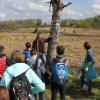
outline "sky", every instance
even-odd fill
[[[45,3],[51,0],[0,0],[0,21],[8,20],[23,19],[24,21],[24,19],[41,18],[43,21],[47,22],[51,20],[51,16],[52,12],[49,11],[49,4]],[[72,5],[64,9],[61,14],[61,18],[66,19],[82,19],[95,16],[98,15],[100,15],[100,0],[63,0],[61,1],[65,3],[72,2]]]

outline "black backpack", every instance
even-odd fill
[[[10,85],[10,92],[9,90],[10,96],[10,100],[31,100],[32,96],[31,93],[32,95],[31,87],[31,83],[30,85],[29,81],[25,75],[26,73],[29,69],[23,73],[22,74],[17,76],[18,77],[13,77],[13,78]]]

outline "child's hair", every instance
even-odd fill
[[[0,46],[0,53],[2,53],[5,48],[3,47],[5,46]]]
[[[11,57],[12,63],[19,63],[24,62],[22,60],[22,56],[25,54],[19,50],[16,50],[12,52]]]
[[[9,93],[7,89],[5,87],[1,86],[0,87],[0,100],[10,100],[9,97]]]
[[[59,55],[63,55],[65,50],[64,46],[60,45],[58,46],[57,47],[57,54]]]
[[[32,56],[37,54],[37,50],[36,49],[32,49],[31,52],[31,54]]]
[[[90,42],[85,42],[84,44],[84,48],[87,50],[91,49],[91,45]]]
[[[25,45],[27,49],[31,48],[31,43],[30,42],[26,42]]]

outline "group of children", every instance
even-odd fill
[[[47,73],[46,68],[46,61],[45,46],[44,44],[45,42],[41,37],[39,33],[36,38],[33,42],[32,47],[30,42],[27,42],[25,45],[26,47],[27,48],[22,51],[18,50],[15,50],[11,55],[11,66],[6,68],[8,60],[5,54],[5,48],[2,46],[0,46],[0,86],[5,87],[9,90],[10,100],[38,100],[38,98],[37,94],[39,94],[39,100],[44,100],[43,92],[45,89],[45,74]],[[68,79],[68,69],[69,71],[68,64],[68,60],[64,57],[64,53],[65,49],[64,46],[60,45],[58,46],[57,47],[57,57],[52,60],[50,65],[51,71],[50,83],[51,87],[51,96],[52,100],[56,100],[57,96],[57,92],[59,91],[61,100],[66,100],[66,82]],[[81,69],[82,75],[81,73],[80,82],[80,88],[83,87],[85,77],[88,81],[88,92],[87,94],[88,96],[92,95],[92,81],[95,77],[96,79],[96,73],[94,65],[95,65],[95,55],[91,48],[91,46],[89,42],[85,42],[84,45],[84,47],[86,51],[86,57]],[[1,100],[9,100],[7,99],[0,99]],[[18,92],[19,90],[20,92],[20,93]],[[18,85],[19,84],[21,85]]]

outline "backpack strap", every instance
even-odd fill
[[[66,60],[67,59],[63,58],[59,61],[56,61],[56,65],[64,65],[65,67]]]
[[[32,68],[28,68],[26,71],[21,74],[22,76],[22,74],[25,75],[29,69],[30,69]]]
[[[65,63],[57,63],[56,66],[63,65],[65,66]]]

